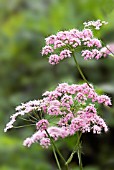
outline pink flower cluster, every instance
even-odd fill
[[[49,58],[49,63],[53,65],[57,64],[63,59],[71,57],[72,53],[79,47],[82,47],[82,49],[81,53],[85,60],[94,58],[98,60],[98,59],[102,57],[102,56],[105,57],[110,53],[107,49],[106,47],[102,47],[102,44],[100,40],[94,37],[92,30],[88,28],[85,28],[81,31],[77,29],[72,29],[68,31],[61,31],[56,34],[57,35],[52,35],[46,38],[45,41],[46,45],[42,49],[42,55],[50,55]],[[104,21],[96,20],[98,21],[91,21],[87,23],[84,23],[85,27],[93,26],[97,29],[101,27],[102,25],[107,23]]]
[[[49,124],[48,120],[44,119],[42,119],[36,123],[36,127],[38,131],[40,128],[41,131],[46,130],[49,125]]]
[[[64,58],[71,57],[71,51],[66,49],[66,50],[61,51],[60,56],[59,56],[56,54],[54,54],[50,55],[49,59],[49,63],[53,65],[60,63],[58,62],[60,61],[64,59]]]
[[[95,21],[91,21],[85,22],[83,23],[85,27],[90,27],[91,26],[95,27],[96,30],[99,30],[102,25],[104,25],[108,24],[108,22],[99,20]]]
[[[30,137],[25,140],[23,144],[26,146],[30,147],[33,143],[37,142],[43,147],[48,148],[51,144],[51,142],[49,136],[55,140],[55,141],[59,139],[60,138],[64,138],[68,136],[74,135],[77,131],[81,131],[83,133],[93,131],[93,133],[95,133],[99,134],[103,131],[107,132],[108,128],[104,120],[98,115],[96,107],[96,104],[103,104],[107,106],[112,104],[109,97],[105,95],[98,95],[95,91],[92,84],[90,88],[86,83],[79,85],[74,84],[70,85],[66,83],[62,83],[57,86],[54,91],[46,91],[43,95],[43,99],[38,101],[36,100],[28,102],[24,104],[22,104],[16,108],[16,112],[15,114],[11,116],[11,120],[6,126],[5,131],[5,133],[8,129],[13,128],[14,121],[18,115],[27,115],[32,114],[32,111],[36,111],[36,114],[40,114],[39,117],[39,121],[38,119],[35,125],[36,125],[36,132]]]
[[[82,133],[93,131],[94,135],[95,133],[100,134],[103,129],[104,129],[105,133],[106,132],[108,131],[108,127],[107,126],[103,119],[101,117],[97,115],[97,112],[94,106],[94,105],[91,104],[81,111],[78,111],[77,113],[77,117],[73,119],[72,119],[70,127],[70,133],[71,135],[76,133],[78,131],[82,131]]]
[[[82,55],[84,58],[86,60],[95,58],[97,60],[101,58],[103,55],[105,57],[110,53],[109,50],[105,47],[100,50],[95,49],[89,50],[84,50],[82,51]]]
[[[31,101],[24,103],[20,104],[22,105],[17,106],[15,110],[16,110],[16,113],[9,117],[11,118],[10,123],[9,121],[6,125],[6,129],[5,127],[4,132],[5,132],[9,129],[13,128],[13,124],[16,122],[16,118],[19,116],[24,116],[25,114],[33,112],[35,110],[40,111],[41,110],[40,106],[41,102],[41,100],[35,100]]]

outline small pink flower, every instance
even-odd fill
[[[85,60],[92,59],[93,57],[93,55],[91,51],[87,50],[83,50],[82,53],[82,57],[83,55]]]
[[[46,38],[45,39],[47,47],[49,45],[55,44],[54,43],[56,39],[56,36],[54,35],[52,35],[50,36]]]
[[[102,129],[100,129],[102,128],[96,125],[94,125],[93,128],[93,133],[96,134],[94,133],[100,134]]]
[[[84,29],[82,32],[82,39],[85,38],[83,39],[88,38],[92,38],[93,36],[93,34],[91,30],[89,29]]]
[[[108,56],[111,52],[107,49],[109,48],[110,49],[112,47],[107,46],[102,48],[101,47],[100,51],[102,54],[102,56],[107,57],[107,54]]]
[[[69,38],[69,31],[61,31],[57,33],[57,39],[62,41],[65,42],[65,40]]]
[[[81,46],[81,42],[79,38],[73,38],[75,37],[71,38],[70,37],[69,44],[72,45],[73,49],[74,48],[78,46]]]
[[[43,138],[40,140],[40,144],[43,148],[47,148],[46,149],[51,145],[50,140],[49,138]]]
[[[46,55],[53,52],[53,48],[52,47],[48,45],[49,46],[45,46],[42,50],[42,55]]]
[[[60,60],[63,60],[64,58],[71,57],[71,53],[73,53],[69,50],[63,50],[62,52],[61,50],[60,56]]]
[[[100,97],[99,95],[97,99],[98,103],[104,103],[106,106],[111,105],[111,101],[109,97],[105,95],[101,95]]]
[[[50,55],[49,59],[49,63],[53,65],[58,64],[60,60],[60,57],[58,55],[54,54]]]
[[[61,105],[64,106],[68,107],[69,109],[70,105],[73,105],[73,100],[72,96],[70,96],[66,94],[61,98]]]
[[[85,27],[90,27],[91,26],[95,27],[96,31],[97,29],[98,31],[103,24],[105,25],[109,23],[108,22],[99,20],[95,21],[93,21],[85,22],[83,23]]]
[[[92,38],[87,38],[85,39],[84,40],[84,45],[88,46],[86,47],[91,47],[96,46],[94,47],[101,48],[102,46],[102,45],[100,41],[101,40],[95,39],[97,38],[91,39]]]
[[[56,40],[54,43],[54,49],[60,48],[61,47],[66,45],[60,40]]]
[[[79,92],[79,94],[78,92],[75,98],[73,99],[79,101],[77,102],[84,103],[87,99],[87,98],[83,93]]]
[[[39,131],[39,128],[42,132],[42,130],[46,130],[49,125],[49,123],[47,119],[41,119],[40,121],[36,123],[36,126]]]
[[[59,107],[58,106],[50,105],[47,110],[48,114],[51,115],[61,115],[62,114]]]
[[[23,143],[24,146],[30,147],[33,142],[34,141],[30,138],[27,138]]]

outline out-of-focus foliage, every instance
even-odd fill
[[[41,49],[44,44],[44,38],[49,35],[61,30],[65,30],[73,28],[82,28],[82,24],[84,21],[100,19],[108,21],[110,23],[100,31],[98,35],[106,43],[114,42],[114,0],[94,0],[96,1],[88,0],[31,0],[0,0],[0,75],[0,94],[1,98],[0,103],[0,116],[1,124],[0,137],[1,135],[0,144],[0,170],[23,170],[27,169],[29,170],[33,169],[40,170],[54,170],[55,164],[51,150],[47,151],[43,150],[39,145],[32,146],[32,148],[27,149],[22,146],[21,145],[24,138],[32,134],[33,130],[29,128],[25,130],[21,129],[12,131],[6,134],[3,134],[3,129],[11,114],[13,114],[15,106],[25,101],[40,98],[42,93],[61,82],[66,82],[75,83],[82,81],[80,76],[73,63],[72,59],[65,61],[54,67],[49,65],[47,58],[41,56]],[[114,121],[114,107],[110,108],[101,108],[104,117],[109,126],[109,133],[101,136],[94,136],[91,134],[83,136],[83,141],[84,152],[83,159],[85,170],[114,170],[114,147],[113,143]],[[78,59],[80,65],[89,81],[98,87],[103,89],[105,93],[106,93],[112,97],[112,102],[114,99],[114,58],[102,59],[98,61],[84,61],[79,54]],[[65,155],[69,155],[75,141],[75,137],[70,139],[70,141],[66,139],[62,145],[62,141],[58,144]],[[71,166],[73,170],[76,170],[77,157],[74,158]]]

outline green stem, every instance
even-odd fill
[[[13,126],[13,128],[21,128],[31,126],[35,126],[37,124],[30,124],[26,125],[18,126]]]
[[[90,88],[91,88],[90,84],[89,83],[85,77],[80,67],[74,54],[74,52],[72,52],[73,57],[77,68],[84,81],[87,83]]]
[[[37,117],[32,116],[29,112],[28,114],[34,121],[38,121],[39,120],[35,118]]]
[[[73,150],[71,154],[66,163],[67,164],[69,164],[72,160],[75,153],[77,152],[80,141],[80,139],[82,134],[81,132],[78,136],[78,138]]]
[[[53,145],[59,155],[64,162],[65,163],[66,162],[64,158],[58,149],[53,141],[53,140],[50,136],[47,130],[45,130]]]
[[[21,119],[28,122],[36,123],[36,121],[30,120],[20,117],[19,118]]]
[[[66,170],[70,170],[68,168],[68,165],[66,165],[66,161],[62,155],[59,150],[56,146],[53,140],[50,136],[47,130],[45,130],[47,134],[51,141],[51,142],[55,149],[58,154],[63,161],[66,167]]]
[[[81,153],[81,143],[79,139],[78,147],[78,151],[77,151],[79,163],[79,166],[80,170],[83,170],[82,164]],[[79,132],[78,135],[79,136],[80,136]]]
[[[62,155],[59,150],[56,146],[53,140],[47,130],[45,130],[45,131],[49,138],[53,146],[53,150],[54,148],[53,152],[57,163],[58,167],[60,166],[56,153],[57,151],[58,154],[63,161],[66,167],[66,170],[68,170],[68,165],[66,165],[66,161]],[[40,120],[41,120],[41,116],[39,115],[38,115]],[[55,153],[55,149],[56,151]]]
[[[58,168],[61,168],[60,165],[59,161],[57,157],[56,153],[57,152],[60,157],[63,161],[66,167],[66,170],[70,170],[68,169],[68,165],[66,165],[66,161],[62,155],[59,150],[56,146],[53,140],[47,130],[45,130],[45,131],[49,138],[53,146],[53,150],[54,148],[53,152],[58,166]],[[42,116],[38,115],[40,119],[42,118],[40,117]],[[56,149],[56,152],[55,151]]]
[[[62,170],[60,166],[59,160],[58,160],[54,146],[52,146],[53,151],[56,161],[56,162],[58,166],[59,170]]]
[[[81,157],[81,143],[78,148],[78,152],[77,150],[78,155],[79,165],[80,170],[83,170]]]

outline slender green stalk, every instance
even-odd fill
[[[80,143],[80,139],[82,134],[80,132],[80,136],[79,134],[77,141],[71,154],[68,159],[67,158],[66,164],[69,164],[72,160],[75,153],[77,152],[79,143]]]
[[[83,170],[82,164],[81,153],[81,143],[78,148],[78,152],[77,150],[78,155],[79,165],[80,170]]]
[[[38,114],[38,112],[34,111],[34,117],[35,115],[36,119],[40,120],[39,119],[41,120],[41,118]]]
[[[90,88],[91,88],[90,84],[89,83],[85,77],[79,65],[75,56],[74,52],[72,52],[73,57],[77,68],[84,81],[87,83]]]
[[[50,136],[47,130],[45,130],[47,134],[51,141],[51,142],[55,149],[58,154],[63,161],[66,167],[66,170],[69,170],[68,165],[67,166],[66,161],[62,155],[59,150],[56,146],[53,140]]]
[[[58,166],[59,170],[62,170],[58,159],[56,153],[54,146],[52,146],[53,151],[56,161],[56,162]]]
[[[57,155],[55,155],[57,151],[58,154],[62,160],[63,160],[64,164],[66,163],[66,161],[62,155],[59,150],[56,146],[53,140],[47,130],[45,130],[45,131],[49,138],[51,142],[54,149],[53,152],[57,163],[57,165],[61,165],[60,164],[58,160]],[[66,165],[64,166],[66,166],[66,170],[68,170],[68,165]],[[39,116],[38,114],[39,118],[40,120],[41,118],[40,114]],[[55,153],[55,149],[56,151],[56,152]]]
[[[56,153],[57,152],[63,161],[66,162],[64,158],[58,149],[53,141],[53,140],[47,130],[45,130],[45,131],[49,138],[52,144],[52,147],[55,158],[58,166],[59,170],[61,170],[60,164],[58,159]],[[41,120],[42,119],[41,115],[38,115],[39,119]],[[55,150],[56,150],[56,151],[55,152]]]
[[[26,125],[18,126],[13,126],[13,128],[22,128],[30,126],[35,126],[37,124],[30,124]]]
[[[19,118],[21,119],[28,122],[36,123],[36,121],[30,120],[20,117]]]
[[[38,121],[38,119],[30,114],[29,112],[28,114],[33,120]]]
[[[80,170],[83,170],[82,164],[81,153],[81,144],[80,139],[78,143],[78,147],[77,154],[78,154],[79,166]],[[80,138],[81,133],[76,133],[78,134],[78,138]]]
[[[82,134],[83,133],[79,132],[81,133],[77,132],[78,139],[76,145],[74,147],[73,151],[76,151],[77,149],[78,144],[79,145]]]

